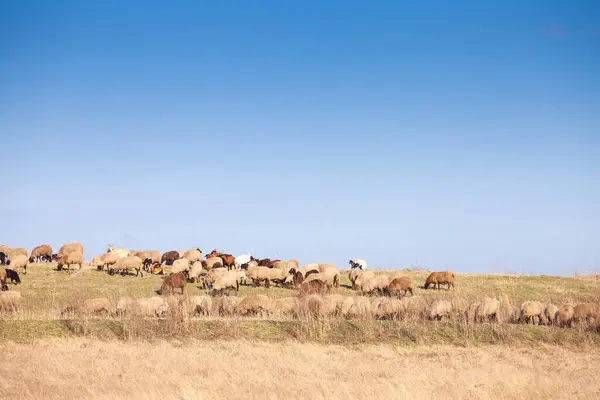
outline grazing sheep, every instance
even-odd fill
[[[438,299],[433,302],[429,308],[428,312],[428,316],[430,320],[436,319],[441,320],[444,316],[449,318],[452,311],[452,306],[449,301],[445,300]]]
[[[161,317],[168,311],[169,307],[168,303],[164,297],[155,296],[148,298],[138,298],[134,306],[134,313],[144,316],[152,316]]]
[[[188,259],[182,258],[173,262],[171,272],[172,273],[188,272],[190,267],[190,262]]]
[[[557,312],[558,313],[559,309],[557,306],[551,303],[547,303],[544,309],[544,314],[546,321],[547,325],[554,325],[556,317]]]
[[[384,291],[388,286],[390,282],[389,276],[381,274],[382,275],[376,275],[372,278],[367,281],[363,282],[360,289],[362,295],[382,295]]]
[[[269,287],[270,268],[263,266],[256,267],[249,267],[247,271],[247,275],[253,282],[253,286],[260,286],[260,283],[264,281],[265,282],[265,286]]]
[[[326,314],[326,306],[325,302],[321,296],[317,294],[312,294],[299,299],[298,314],[298,318],[316,318],[316,319],[324,317]]]
[[[200,261],[195,261],[192,265],[190,269],[188,274],[188,278],[190,282],[195,283],[199,278],[203,270],[202,262]]]
[[[359,275],[361,271],[360,269],[354,269],[354,268],[349,272],[348,277],[353,289],[355,288],[355,282]]]
[[[226,296],[221,298],[218,309],[219,309],[219,316],[229,316],[233,315],[236,311],[238,305],[243,299],[235,296]]]
[[[262,314],[267,314],[271,312],[273,308],[272,302],[270,298],[264,295],[252,295],[245,298],[237,305],[236,309],[238,314],[243,316],[247,315]]]
[[[118,299],[116,307],[116,314],[121,315],[129,313],[142,316],[155,317],[159,317],[168,311],[169,307],[168,302],[163,298],[158,296],[154,296],[150,298],[133,299],[129,297],[123,297]]]
[[[219,268],[217,268],[209,270],[206,274],[203,279],[203,287],[205,290],[209,288],[212,288],[213,283],[222,275],[226,272],[227,272],[227,269],[223,267]]]
[[[361,290],[360,289],[363,283],[375,277],[375,273],[372,271],[360,271],[357,277],[354,282],[353,289],[357,290]]]
[[[193,263],[197,261],[201,261],[202,259],[202,253],[200,249],[193,249],[186,252],[185,253],[183,258],[184,258],[188,259],[190,263]]]
[[[424,287],[427,290],[431,284],[435,288],[437,284],[437,289],[439,290],[441,284],[447,284],[448,286],[447,290],[449,290],[451,287],[454,288],[454,284],[455,276],[453,272],[449,271],[444,271],[440,272],[432,272],[427,278]]]
[[[181,299],[181,304],[185,306],[188,313],[192,315],[196,314],[200,314],[205,316],[209,316],[211,314],[213,302],[211,297],[207,296],[191,296]]]
[[[309,282],[313,280],[320,280],[326,283],[329,290],[332,287],[339,287],[339,271],[334,268],[327,268],[324,272],[314,273],[306,276],[303,282]]]
[[[80,270],[83,262],[83,257],[80,252],[74,251],[76,252],[70,252],[61,257],[58,262],[57,266],[57,270],[60,271],[66,266],[69,273],[71,265],[78,265]]]
[[[566,326],[571,327],[572,325],[575,307],[573,304],[566,304],[561,306],[556,314],[555,319],[555,324],[563,327]]]
[[[110,301],[106,298],[95,298],[91,299],[87,299],[84,301],[82,306],[74,307],[67,307],[61,314],[62,316],[69,315],[76,315],[81,316],[99,314],[108,314],[110,309]]]
[[[131,257],[132,256],[136,256],[138,257],[144,261],[145,267],[148,267],[154,263],[161,263],[161,256],[159,252],[157,251],[134,251],[130,252]],[[145,260],[150,260],[148,261]]]
[[[62,245],[57,255],[59,259],[66,255],[67,254],[74,252],[78,252],[82,254],[83,257],[84,251],[83,244],[75,242],[73,243]]]
[[[294,269],[292,274],[293,278],[292,280],[293,282],[294,287],[298,290],[304,281],[304,276],[303,272],[296,269]]]
[[[239,289],[239,276],[236,271],[226,271],[213,283],[213,287],[212,296],[223,295],[225,290],[228,290],[228,296],[231,290],[235,290],[236,296]]]
[[[0,294],[0,311],[18,312],[18,311],[22,296],[20,292],[10,291],[2,291]]]
[[[530,320],[534,326],[536,323],[536,316],[538,320],[538,326],[543,319],[544,307],[541,302],[535,301],[526,301],[522,303],[520,316],[519,318],[519,322],[529,323]]]
[[[337,316],[340,314],[343,301],[344,301],[344,297],[338,294],[332,294],[323,296],[324,308],[324,314],[328,316]]]
[[[400,295],[405,296],[409,291],[412,297],[413,291],[410,278],[405,276],[399,277],[393,278],[386,288],[384,290],[384,294],[388,296],[396,296],[400,297]]]
[[[187,281],[186,277],[184,273],[180,272],[181,273],[172,273],[164,278],[160,289],[158,294],[164,295],[168,295],[175,291],[173,289],[177,288],[181,289],[181,294],[184,294]]]
[[[213,257],[209,258],[206,258],[208,259],[202,261],[203,267],[208,270],[209,270],[217,268],[224,268],[225,266],[222,259],[219,257]]]
[[[304,267],[305,272],[305,276],[314,271],[314,272],[318,273],[321,272],[320,269],[319,264],[314,264],[306,264]]]
[[[466,316],[467,321],[479,322],[490,321],[498,322],[499,315],[500,309],[500,303],[499,299],[486,297],[476,301],[470,306]]]
[[[372,308],[371,303],[368,298],[361,296],[356,296],[354,297],[347,297],[343,299],[340,309],[340,316],[347,318],[360,318],[358,317],[368,318],[372,315]]]
[[[110,267],[109,272],[111,275],[115,273],[115,271],[120,271],[122,275],[131,272],[135,272],[137,276],[143,277],[143,272],[142,265],[143,267],[143,262],[139,257],[135,256],[126,256],[128,257],[121,258],[112,266]]]
[[[28,259],[27,255],[20,254],[11,258],[10,263],[11,269],[16,270],[20,269],[21,267],[23,270],[23,274],[26,274],[27,270]]]
[[[161,258],[161,264],[163,263],[167,265],[172,265],[174,261],[178,260],[180,258],[179,256],[179,252],[175,251],[168,251],[163,254]]]
[[[18,272],[12,269],[5,269],[6,273],[6,277],[7,281],[9,279],[11,282],[12,283],[16,285],[21,283],[21,281]]]
[[[32,249],[29,260],[29,262],[35,262],[50,261],[52,256],[52,250],[51,246],[47,245],[41,245]]]
[[[109,252],[111,253],[106,253],[101,256],[101,264],[99,270],[103,270],[105,266],[107,271],[110,273],[114,273],[116,271],[111,272],[111,270],[114,270],[118,271],[118,267],[117,264],[121,262],[122,259],[118,253],[114,252]]]
[[[318,280],[313,280],[309,281],[304,281],[301,286],[299,292],[299,296],[303,296],[315,294],[323,294],[328,291],[328,287],[324,281]]]
[[[97,268],[97,270],[102,270],[103,262],[103,256],[105,255],[101,255],[93,258],[90,262],[90,267],[95,268]]]
[[[285,298],[278,298],[273,301],[273,311],[281,316],[291,316],[295,314],[297,310],[299,302],[297,297],[287,297]]]
[[[575,306],[573,315],[572,320],[577,323],[578,322],[583,323],[600,322],[600,305],[595,303],[582,303]]]
[[[389,319],[396,320],[401,319],[405,312],[405,305],[399,300],[395,298],[382,298],[378,303],[377,308],[373,311],[375,311],[375,317],[378,319]]]
[[[6,270],[2,267],[0,267],[0,289],[1,291],[5,291],[9,290],[7,283],[7,274]]]

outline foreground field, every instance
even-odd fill
[[[185,345],[165,342],[150,343],[106,342],[96,340],[72,339],[38,342],[34,345],[0,345],[0,398],[56,399],[87,398],[107,399],[220,398],[462,398],[488,399],[511,398],[529,399],[596,398],[600,395],[600,351],[593,349],[574,351],[554,346],[514,348],[495,346],[468,348],[445,346],[406,348],[383,345],[368,345],[353,347],[304,343],[274,343],[238,341],[189,343]]]

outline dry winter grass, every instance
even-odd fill
[[[357,398],[532,399],[600,398],[600,351],[596,348],[572,350],[554,346],[520,347],[489,346],[470,348],[452,346],[400,347],[385,345],[342,346],[292,342],[276,343],[242,341],[178,343],[161,341],[155,343],[88,340],[84,339],[40,341],[32,345],[5,343],[0,346],[2,357],[0,364],[0,399],[78,399],[83,398],[106,399],[285,398],[337,399]]]

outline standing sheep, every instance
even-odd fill
[[[557,314],[559,310],[557,306],[551,303],[547,303],[544,309],[544,314],[546,321],[547,325],[554,325],[556,318],[556,314]]]
[[[433,285],[433,288],[437,288],[439,290],[441,284],[447,284],[448,286],[447,290],[449,290],[451,287],[454,288],[454,282],[455,276],[453,272],[449,271],[444,271],[440,272],[433,272],[428,276],[424,285],[424,289],[428,289],[430,285]]]
[[[363,283],[369,280],[374,277],[375,277],[375,273],[372,271],[360,271],[354,282],[353,287],[354,290],[360,290],[360,287],[361,289]]]
[[[64,256],[69,253],[74,252],[78,252],[82,254],[83,257],[84,251],[83,244],[75,242],[73,243],[62,245],[57,255],[58,259],[62,258]]]
[[[228,271],[223,274],[213,283],[213,287],[212,296],[223,295],[225,290],[228,290],[228,295],[230,290],[234,290],[237,296],[239,289],[239,283],[238,279],[239,277],[236,271]]]
[[[243,316],[247,315],[260,314],[267,314],[271,312],[273,306],[272,302],[270,298],[264,295],[252,295],[245,298],[237,305],[236,309],[238,314]]]
[[[83,261],[83,255],[77,251],[73,251],[75,252],[70,252],[61,257],[58,262],[57,266],[57,270],[60,271],[66,266],[69,273],[71,265],[79,265],[79,269],[81,269]]]
[[[387,296],[396,296],[401,297],[405,296],[409,291],[412,297],[413,291],[410,278],[405,276],[401,277],[397,277],[392,279],[388,286],[384,290],[384,294]]]
[[[573,304],[566,304],[561,306],[555,316],[555,324],[563,327],[565,326],[572,327],[573,318],[575,307]]]
[[[367,281],[362,283],[360,290],[362,295],[367,295],[371,296],[374,295],[382,295],[384,291],[388,286],[390,282],[389,276],[381,274],[383,275],[376,275],[372,278]]]
[[[19,254],[10,259],[10,263],[11,269],[12,269],[16,271],[21,268],[23,269],[23,274],[26,275],[27,271],[28,258],[27,255]]]
[[[29,260],[30,263],[37,262],[43,262],[43,261],[47,262],[51,261],[52,254],[52,250],[51,246],[47,245],[41,245],[32,249]]]
[[[480,299],[471,305],[468,310],[466,317],[467,321],[481,322],[488,321],[493,321],[498,322],[498,320],[500,309],[500,301],[495,298],[484,297],[486,298]]]
[[[582,303],[575,306],[572,320],[577,323],[578,322],[583,323],[600,322],[600,305],[593,303]]]
[[[438,299],[433,302],[429,308],[428,312],[428,316],[430,320],[436,319],[441,320],[444,316],[449,318],[452,311],[452,306],[449,301],[445,300]]]
[[[189,271],[190,265],[190,261],[184,257],[173,262],[172,266],[171,273],[178,273],[183,272],[187,273]]]
[[[184,294],[187,281],[186,277],[184,273],[172,273],[163,279],[163,283],[159,291],[159,294],[164,295],[168,295],[173,292],[175,288],[179,288],[181,290],[181,294]]]
[[[207,296],[191,296],[186,298],[182,298],[180,304],[185,307],[187,312],[192,315],[196,314],[200,314],[206,316],[210,316],[212,309],[212,301],[211,297]]]
[[[543,319],[544,307],[541,302],[535,301],[526,301],[522,303],[520,316],[519,318],[519,322],[529,323],[530,320],[534,326],[536,323],[536,316],[538,321],[537,325],[540,325]]]
[[[188,259],[190,263],[193,263],[197,261],[201,261],[202,259],[202,251],[199,249],[193,249],[186,252],[185,253],[183,258],[184,258]]]
[[[179,259],[179,252],[175,251],[168,251],[163,254],[161,258],[161,263],[163,263],[169,266],[173,264],[173,262]]]
[[[243,299],[235,296],[226,296],[222,297],[219,303],[219,316],[229,316],[233,315],[236,311],[238,305]]]

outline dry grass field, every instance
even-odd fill
[[[393,398],[496,399],[549,399],[598,398],[600,394],[600,352],[566,350],[557,346],[521,347],[490,346],[467,348],[440,346],[409,348],[384,345],[345,346],[290,342],[283,343],[228,341],[182,343],[161,341],[156,343],[142,342],[135,343],[78,339],[39,341],[32,345],[2,345],[2,361],[0,365],[0,398],[53,399],[89,398],[102,399],[190,399],[205,398],[228,399],[236,398],[303,399]]]
[[[153,297],[162,282],[159,276],[110,276],[87,267],[70,273],[55,271],[55,264],[31,264],[20,286],[10,285],[10,290],[21,292],[23,299],[19,313],[0,315],[0,398],[182,398],[402,398],[406,397],[427,398],[600,398],[600,335],[593,329],[534,326],[511,323],[491,323],[469,324],[457,318],[439,322],[426,320],[392,321],[332,318],[300,320],[278,316],[221,317],[217,314],[180,320],[168,317],[140,319],[114,316],[84,319],[63,319],[59,314],[65,307],[75,305],[88,298],[107,297],[114,304],[119,296]],[[600,280],[556,277],[457,274],[455,291],[420,289],[428,273],[424,271],[405,271],[413,280],[416,294],[430,302],[438,298],[448,299],[453,305],[466,304],[482,296],[498,297],[506,305],[517,308],[525,299],[556,303],[600,302]],[[294,290],[273,287],[269,289],[241,286],[240,296],[262,293],[274,298],[296,295]],[[343,272],[341,286],[336,292],[345,296],[356,295],[349,286],[347,272]],[[187,295],[206,294],[197,285],[188,284]]]

